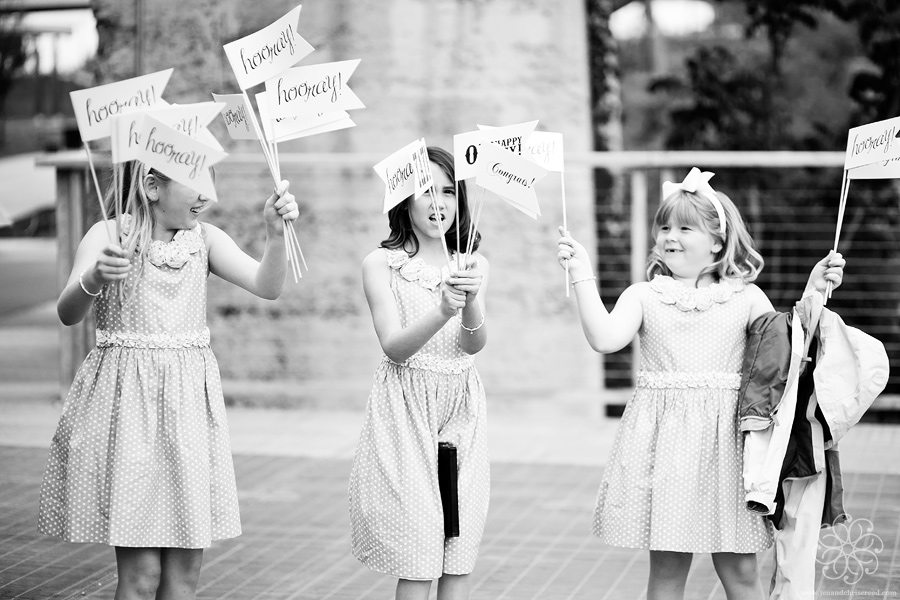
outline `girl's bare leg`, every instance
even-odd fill
[[[161,548],[139,548],[115,547],[117,567],[118,582],[114,598],[118,600],[153,600],[156,596],[160,581],[161,573]]]
[[[427,600],[430,590],[431,584],[431,580],[409,580],[400,578],[398,581],[395,600]]]
[[[712,557],[714,566],[722,584],[728,600],[764,600],[765,596],[759,577],[756,554],[720,553],[713,553]]]
[[[161,565],[162,569],[159,587],[157,592],[156,600],[191,600],[195,598],[202,563],[203,549],[162,548],[161,553]]]
[[[685,586],[693,556],[689,553],[662,551],[650,551],[650,572],[647,595],[647,600],[683,600]]]
[[[438,585],[437,600],[467,600],[470,586],[469,575],[458,575],[444,574],[439,580]]]

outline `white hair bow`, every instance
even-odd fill
[[[726,223],[724,207],[716,194],[715,190],[710,186],[709,181],[715,174],[711,172],[702,172],[694,166],[688,174],[680,184],[667,181],[662,184],[662,195],[664,199],[679,191],[684,191],[698,194],[710,200],[716,211],[720,224],[723,237],[726,232]]]

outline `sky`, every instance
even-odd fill
[[[657,27],[662,34],[670,36],[681,36],[703,31],[715,21],[715,9],[710,3],[702,0],[654,0],[651,9]],[[610,22],[610,29],[616,39],[629,39],[641,36],[646,31],[647,23],[644,2],[633,2],[613,13]]]

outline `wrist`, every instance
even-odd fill
[[[266,230],[268,238],[284,238],[284,227],[280,222],[271,223],[267,221],[266,226]]]
[[[99,295],[105,282],[101,281],[96,281],[96,269],[88,268],[83,271],[79,274],[78,281],[79,285],[84,293],[90,296],[95,297]]]
[[[570,277],[572,281],[595,278],[595,276],[592,268],[589,267],[585,268],[574,269],[570,270]]]
[[[479,310],[480,316],[467,314],[465,313],[460,319],[460,327],[467,332],[474,335],[484,324],[485,320],[485,314]],[[472,322],[468,322],[471,318]]]

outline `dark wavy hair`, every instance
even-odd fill
[[[413,197],[412,195],[388,211],[390,234],[387,239],[381,241],[380,247],[388,249],[406,249],[408,242],[410,247],[410,255],[414,256],[418,251],[419,243],[411,224],[408,207]],[[464,251],[468,246],[471,216],[469,210],[466,185],[463,181],[458,187],[458,205],[460,240],[461,249],[456,247],[456,218],[452,223],[451,227],[445,234],[445,238],[448,248],[452,251]],[[455,181],[454,172],[454,161],[452,155],[447,151],[439,147],[429,146],[427,150],[429,160],[439,166],[452,182]],[[478,249],[481,239],[481,234],[476,231],[473,246],[473,252]]]

